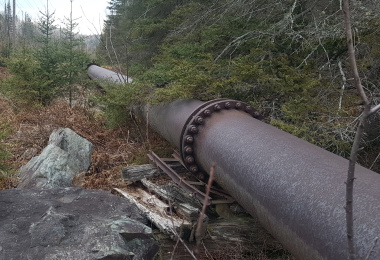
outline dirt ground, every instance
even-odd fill
[[[53,130],[59,128],[69,128],[94,144],[94,151],[92,157],[92,165],[88,172],[84,173],[81,179],[76,180],[77,184],[85,188],[111,190],[114,188],[120,188],[125,186],[120,176],[121,168],[137,162],[147,162],[145,155],[147,152],[145,148],[146,140],[142,139],[145,134],[131,118],[130,126],[121,126],[114,129],[106,129],[103,117],[86,106],[77,106],[70,108],[65,100],[57,100],[48,107],[43,107],[15,113],[12,108],[12,103],[0,97],[0,111],[1,121],[10,123],[11,134],[6,141],[8,148],[12,155],[7,162],[10,167],[15,170],[24,165],[34,156],[38,155],[47,144],[50,135]],[[156,146],[164,145],[165,142],[155,135],[151,133],[151,142]],[[2,188],[11,188],[18,183],[13,181],[6,185],[2,184]]]

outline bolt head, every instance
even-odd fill
[[[190,146],[186,146],[184,149],[185,153],[188,154],[192,154],[193,152],[193,148]]]
[[[187,156],[185,159],[185,160],[187,164],[191,164],[194,163],[194,157],[192,156]]]
[[[210,111],[212,110],[207,109],[203,111],[203,114],[206,116],[210,116],[212,112]]]
[[[193,165],[189,168],[190,172],[194,173],[198,172],[198,167],[195,165]]]
[[[226,102],[224,105],[226,109],[227,109],[231,108],[231,103],[230,102]]]
[[[194,125],[190,125],[188,129],[189,129],[189,131],[193,134],[197,134],[198,132],[198,128]]]
[[[236,110],[237,109],[241,109],[242,107],[242,103],[241,102],[237,102],[235,105]]]
[[[189,144],[193,143],[194,141],[194,140],[193,136],[187,135],[185,138],[185,142]]]
[[[216,111],[220,111],[221,110],[221,106],[218,104],[217,103],[214,107],[215,112]]]
[[[199,172],[196,177],[200,180],[204,180],[203,181],[206,179],[204,174],[200,172]]]
[[[200,125],[204,123],[204,121],[203,117],[198,116],[197,118],[196,116],[195,122]]]

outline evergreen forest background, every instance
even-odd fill
[[[122,68],[136,82],[120,100],[112,99],[113,106],[129,106],[138,101],[160,102],[184,98],[207,100],[218,98],[230,98],[248,102],[265,116],[267,122],[281,129],[344,157],[348,157],[362,108],[360,99],[353,85],[353,81],[349,67],[341,0],[300,0],[272,1],[260,0],[215,0],[211,1],[183,0],[111,0],[110,5],[111,14],[106,23],[96,52],[98,62]],[[374,103],[379,103],[380,65],[380,3],[376,1],[350,1],[358,65],[365,89]],[[360,156],[360,162],[370,168],[379,170],[380,116],[373,116],[365,139],[366,147]],[[107,93],[110,98],[116,96],[110,88]]]

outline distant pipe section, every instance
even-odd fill
[[[99,80],[105,80],[109,81],[113,83],[117,83],[121,84],[130,83],[132,82],[132,79],[127,77],[128,76],[106,69],[101,67],[95,64],[89,64],[87,67],[88,76],[92,79],[94,80],[98,79]]]
[[[262,122],[259,113],[248,105],[238,101],[222,99],[203,102],[196,100],[181,100],[162,105],[146,106],[140,113],[149,123],[151,127],[181,151],[183,160],[190,172],[208,171],[214,162],[217,164],[214,174],[216,182],[226,190],[252,215],[257,217],[267,230],[285,246],[299,260],[315,260],[324,259],[333,260],[348,259],[345,211],[345,184],[348,165],[347,160]],[[357,164],[354,192],[354,219],[355,245],[357,252],[357,259],[380,259],[380,242],[375,244],[376,238],[380,238],[380,175]]]

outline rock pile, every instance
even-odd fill
[[[78,188],[70,187],[73,177],[82,172],[87,170],[91,163],[92,144],[69,129],[60,129],[53,132],[50,137],[48,145],[39,156],[32,158],[29,163],[20,169],[20,174],[22,181],[17,189],[0,191],[0,260],[23,259],[146,259],[152,259],[158,251],[158,246],[153,237],[151,228],[146,225],[147,221],[135,205],[126,200],[104,191],[96,190],[86,190]]]

